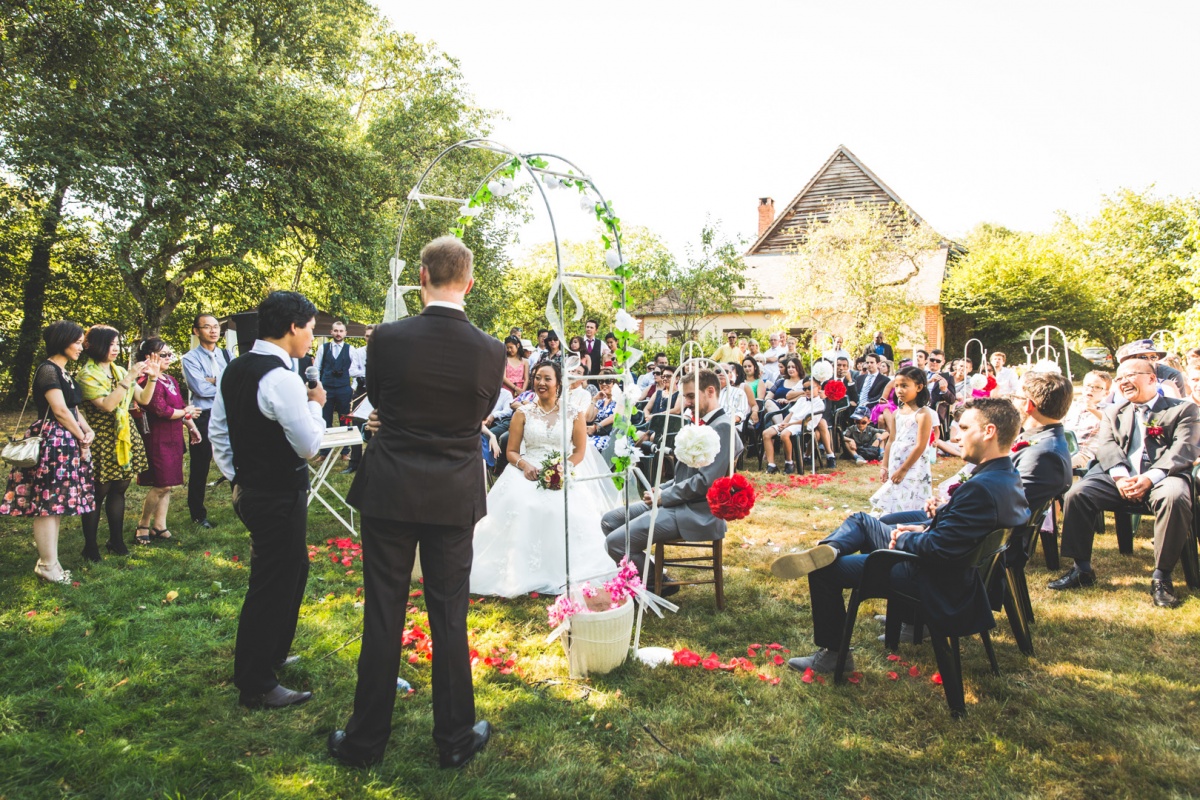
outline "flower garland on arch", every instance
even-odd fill
[[[581,178],[543,174],[540,180],[546,189],[574,189],[580,193],[579,203],[581,211],[593,213],[604,229],[600,237],[606,265],[613,274],[609,284],[614,294],[611,307],[615,310],[614,331],[617,341],[613,362],[621,369],[622,389],[615,392],[616,408],[611,431],[614,437],[613,480],[618,490],[624,488],[625,474],[632,462],[633,444],[638,432],[632,421],[636,408],[636,382],[632,374],[632,367],[643,354],[631,346],[630,340],[640,324],[624,307],[624,282],[633,276],[633,268],[622,260],[619,248],[621,233],[620,219],[607,201],[595,199],[589,194],[590,182]],[[459,208],[459,215],[449,232],[460,239],[489,202],[498,197],[506,197],[515,190],[514,181],[523,163],[534,169],[547,169],[550,163],[543,158],[532,156],[527,158],[514,157],[494,172],[490,179],[478,187],[465,204]],[[566,281],[561,289],[567,292],[579,307],[579,301]],[[558,288],[557,283],[550,292],[552,297]]]

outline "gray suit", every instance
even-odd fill
[[[1178,561],[1192,523],[1193,513],[1188,475],[1197,456],[1197,441],[1200,436],[1200,419],[1195,405],[1189,402],[1160,396],[1156,398],[1150,416],[1153,424],[1163,428],[1162,435],[1146,438],[1143,475],[1152,470],[1160,470],[1167,475],[1150,489],[1142,503],[1131,503],[1121,496],[1108,472],[1118,466],[1134,472],[1129,458],[1134,420],[1134,406],[1129,403],[1107,408],[1094,444],[1098,464],[1068,491],[1065,499],[1061,554],[1078,560],[1091,561],[1096,514],[1107,509],[1143,514],[1148,508],[1155,516],[1154,537],[1155,567],[1167,577]]]
[[[724,537],[728,524],[712,514],[706,498],[708,490],[717,479],[729,474],[731,465],[744,449],[736,430],[732,432],[734,448],[733,453],[728,452],[731,430],[730,418],[719,409],[707,423],[718,435],[722,447],[713,462],[699,469],[680,463],[676,465],[674,479],[662,485],[655,531],[655,541],[664,541],[682,538],[691,541],[715,541]],[[630,538],[630,555],[642,575],[646,577],[645,563],[650,524],[649,505],[643,502],[629,504],[629,522],[627,527],[624,508],[614,509],[603,516],[601,523],[610,557],[618,563],[625,554],[626,527]]]

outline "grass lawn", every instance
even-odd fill
[[[1021,656],[1002,618],[995,639],[1003,675],[992,677],[978,639],[963,640],[968,718],[951,721],[927,646],[902,645],[901,656],[918,674],[887,660],[872,617],[883,605],[864,603],[856,632],[859,685],[809,684],[759,655],[755,673],[630,664],[585,682],[569,681],[560,644],[546,645],[545,599],[477,600],[469,617],[475,649],[515,661],[512,672],[480,663],[474,672],[478,713],[497,727],[489,748],[463,771],[440,771],[430,734],[429,665],[404,661],[401,674],[416,690],[398,702],[387,759],[369,772],[342,768],[325,755],[325,736],[346,721],[352,704],[358,644],[350,641],[361,629],[359,564],[334,563],[324,542],[342,530],[314,503],[308,541],[318,546],[295,645],[303,661],[283,676],[286,685],[316,692],[307,705],[273,712],[243,710],[231,681],[236,620],[248,575],[248,541],[221,488],[210,492],[214,532],[193,530],[179,489],[170,514],[177,539],[84,567],[78,518],[65,525],[60,554],[82,585],[70,588],[45,585],[31,573],[36,557],[27,521],[0,520],[0,682],[0,797],[188,797],[538,798],[559,797],[1179,797],[1200,795],[1200,600],[1192,596],[1175,612],[1153,609],[1147,593],[1152,557],[1149,520],[1142,525],[1134,557],[1118,556],[1112,535],[1097,538],[1098,588],[1064,595],[1048,592],[1040,554],[1030,566],[1037,658]],[[662,620],[647,616],[642,644],[744,657],[751,643],[778,643],[795,654],[812,649],[807,582],[780,582],[767,569],[776,554],[811,545],[851,510],[861,510],[877,484],[877,470],[850,466],[823,486],[776,489],[726,540],[727,610],[716,612],[711,587],[689,587],[677,596],[681,612]],[[949,474],[959,462],[942,461],[936,473]]]

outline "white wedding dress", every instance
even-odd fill
[[[564,526],[564,491],[547,490],[526,478],[522,470],[509,465],[487,495],[488,514],[477,523],[474,534],[474,558],[470,581],[470,593],[511,597],[532,592],[555,594],[563,592],[566,581],[566,544]],[[600,524],[601,516],[618,505],[618,493],[610,479],[571,483],[569,491],[571,581],[574,586],[586,580],[596,585],[616,574],[616,566],[607,553]],[[523,444],[525,460],[536,465],[563,446],[562,416],[557,409],[548,414],[532,403],[513,412],[524,416]],[[573,470],[576,478],[610,472],[597,450],[588,445],[585,457]],[[569,425],[581,410],[571,407]]]

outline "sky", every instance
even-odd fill
[[[1104,196],[1125,187],[1173,195],[1200,194],[1200,103],[1195,102],[1200,2],[907,2],[605,0],[598,2],[377,0],[393,24],[457,58],[477,105],[500,112],[493,137],[522,152],[549,151],[570,158],[590,174],[626,225],[642,225],[659,234],[678,255],[711,217],[727,235],[755,238],[759,197],[773,197],[780,213],[840,144],[844,145],[943,236],[960,237],[981,221],[1033,232],[1050,228],[1060,210],[1079,217],[1094,213]],[[594,225],[569,197],[555,199],[553,214],[564,238],[588,238]],[[540,211],[521,233],[523,247],[550,239],[547,217]]]

